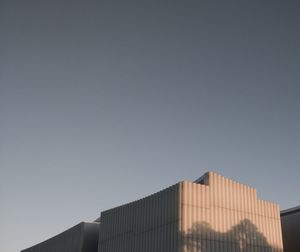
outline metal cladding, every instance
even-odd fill
[[[257,198],[256,190],[250,187],[231,180],[212,172],[208,172],[194,182],[183,181],[157,193],[136,201],[102,212],[100,217],[96,221],[100,223],[88,224],[82,223],[59,235],[24,251],[25,252],[161,252],[283,252],[281,228],[279,208],[277,204]]]
[[[137,251],[142,252],[172,252],[177,251],[178,247],[179,228],[179,183],[164,190],[143,199],[101,213],[101,228],[99,234],[99,243],[98,252],[133,252]]]
[[[189,182],[181,182],[181,198],[180,202],[181,206],[180,221],[180,236],[181,245],[178,251],[203,251],[207,252],[214,251],[254,251],[256,252],[283,251],[279,210],[278,205],[270,202],[259,199],[257,197],[255,189],[228,179],[215,173],[209,172],[195,183]]]
[[[285,210],[281,212],[281,217],[282,231],[283,237],[284,251],[287,252],[299,252],[300,250],[300,206],[298,206],[293,208]]]
[[[101,226],[99,234],[99,241],[98,252],[175,252],[194,252],[198,251],[205,252],[238,252],[242,251],[269,252],[274,251],[279,252],[283,251],[279,210],[278,205],[258,198],[255,189],[228,179],[215,173],[209,172],[193,183],[185,181],[145,198],[101,213]]]
[[[21,251],[24,252],[96,252],[97,250],[98,239],[99,231],[99,223],[90,223],[82,222],[77,225],[43,242]]]

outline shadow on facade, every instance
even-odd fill
[[[275,248],[268,243],[266,238],[250,220],[244,219],[238,224],[234,226],[226,232],[219,232],[212,229],[210,225],[206,222],[198,222],[193,225],[187,232],[182,234],[183,241],[182,245],[186,249],[183,251],[192,252],[217,252],[221,251],[250,252],[282,252],[282,249]]]

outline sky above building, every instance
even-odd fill
[[[279,203],[282,210],[299,204],[300,178],[300,32],[300,4],[296,1],[80,1],[53,0],[49,1],[1,0],[0,5],[0,163],[0,252],[15,252],[48,238],[83,220],[89,221],[97,218],[101,211],[148,195],[182,180],[194,180],[209,170],[257,188],[259,197]]]

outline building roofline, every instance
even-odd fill
[[[280,212],[280,215],[283,216],[291,214],[298,212],[300,212],[300,205],[292,208],[291,208],[283,210]]]
[[[199,183],[204,179],[210,175],[208,174],[212,172],[208,171],[206,172],[200,177],[193,182],[194,183]]]
[[[31,246],[21,250],[21,252],[26,252],[26,251],[38,246],[40,246],[44,244],[46,244],[52,241],[57,238],[62,236],[67,233],[77,228],[79,228],[82,230],[79,232],[82,232],[84,227],[84,225],[99,225],[99,223],[95,222],[89,222],[83,221],[61,232],[60,233],[50,237],[51,238],[48,238]]]

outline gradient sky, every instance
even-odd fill
[[[0,232],[0,252],[16,252],[52,236],[84,220],[89,221],[96,219],[101,211],[148,195],[182,180],[194,180],[210,169],[225,176],[257,188],[259,197],[279,203],[282,210],[299,204],[300,178],[300,5],[299,1],[95,1],[40,0],[32,1],[0,0]]]

